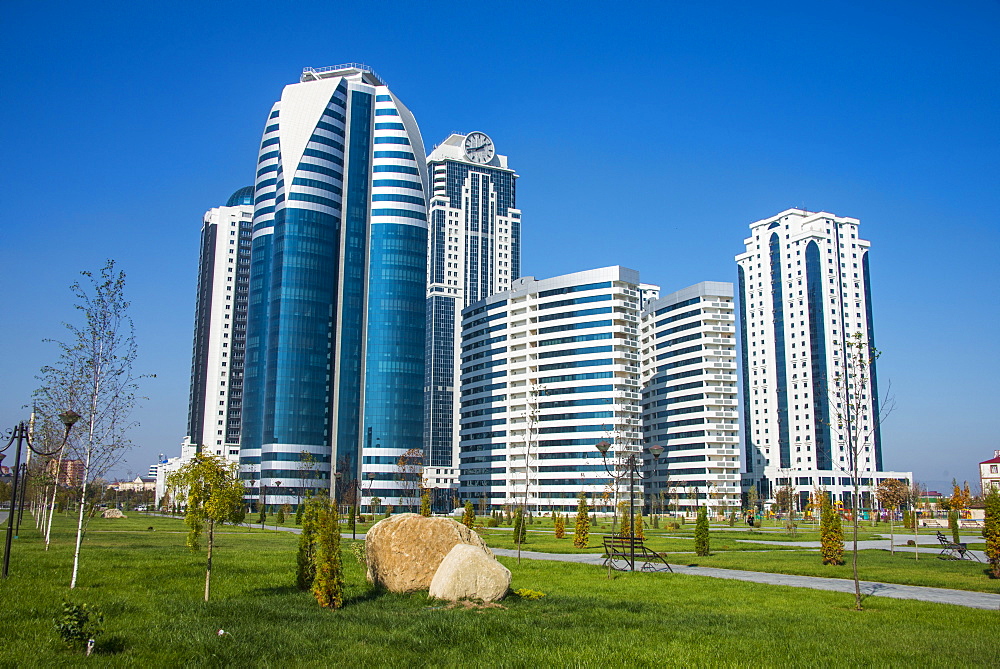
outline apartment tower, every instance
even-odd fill
[[[823,212],[790,209],[751,224],[745,251],[737,256],[740,301],[745,467],[747,485],[756,485],[762,499],[773,499],[777,487],[792,486],[803,509],[812,491],[823,488],[837,501],[850,502],[852,491],[852,453],[838,425],[837,412],[846,412],[841,383],[855,387],[847,360],[849,337],[859,334],[863,343],[875,347],[869,255],[870,243],[859,236],[859,220]],[[863,494],[867,497],[883,478],[912,479],[910,472],[883,472],[877,369],[872,363],[870,387],[859,392],[862,407],[855,419],[865,438],[858,461]]]
[[[203,217],[199,263],[187,435],[181,447],[223,457],[234,463],[239,460],[244,365],[254,188],[249,186],[236,191],[223,206],[210,209]]]

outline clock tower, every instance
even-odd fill
[[[427,159],[431,185],[428,228],[427,335],[425,385],[424,478],[427,486],[435,490],[436,509],[450,511],[447,499],[457,487],[460,403],[458,391],[458,372],[463,354],[457,325],[463,308],[492,294],[510,289],[512,281],[520,276],[521,211],[516,208],[515,186],[517,175],[508,165],[507,156],[497,154],[493,140],[485,132],[475,131],[465,135],[453,134],[433,149]]]

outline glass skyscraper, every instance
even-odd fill
[[[369,67],[352,64],[304,71],[299,83],[288,85],[269,113],[259,152],[255,188],[241,460],[244,478],[254,481],[255,495],[266,485],[267,504],[298,503],[310,490],[329,489],[341,500],[360,490],[365,498],[380,496],[383,504],[406,505],[415,483],[402,465],[420,452],[423,432],[423,404],[427,227],[426,200],[428,177],[422,140],[414,117]]]
[[[428,159],[433,189],[430,210],[430,225],[428,253],[426,379],[425,389],[424,476],[427,486],[435,491],[436,505],[441,504],[458,486],[457,447],[459,440],[459,387],[462,309],[493,294],[510,289],[512,281],[520,276],[521,212],[516,206],[516,173],[508,167],[507,156],[496,154],[492,140],[481,131],[467,134],[453,134],[433,149]]]

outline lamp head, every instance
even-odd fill
[[[60,419],[67,429],[76,423],[82,417],[78,413],[72,410],[68,410],[58,415]]]
[[[654,445],[649,447],[649,451],[655,459],[658,459],[661,455],[664,449],[661,445]]]
[[[605,457],[610,447],[610,443],[605,440],[601,440],[603,441],[598,442],[596,446],[601,453]]]
[[[375,472],[371,471],[370,471],[366,473],[366,477],[371,481],[375,480],[376,474]]]

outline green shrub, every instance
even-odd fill
[[[304,506],[302,531],[300,535],[297,557],[296,586],[302,590],[308,590],[312,587],[315,577],[315,569],[316,535],[320,503],[318,499],[310,499]]]
[[[529,600],[537,600],[545,596],[545,593],[525,588],[517,589],[513,593],[522,599]]]
[[[993,487],[985,497],[985,520],[982,535],[985,540],[985,553],[988,561],[991,566],[992,578],[1000,578],[1000,491]]]
[[[832,507],[828,499],[824,496],[821,509],[821,555],[823,564],[843,565],[844,542],[840,516]]]
[[[513,525],[513,540],[515,544],[522,544],[525,542],[526,534],[526,524],[523,512],[523,510],[519,508],[514,514]]]
[[[699,507],[695,530],[695,551],[697,556],[708,556],[710,551],[709,530],[709,525],[706,506]]]
[[[960,543],[959,524],[959,515],[957,510],[951,510],[948,514],[949,527],[951,531],[952,537],[954,543]]]
[[[61,614],[54,619],[54,626],[63,642],[75,649],[80,649],[87,644],[88,640],[94,639],[103,632],[101,625],[104,616],[92,605],[70,603],[72,602],[63,601]]]
[[[555,538],[559,539],[563,539],[565,536],[565,518],[560,514],[554,517],[554,521]]]
[[[315,577],[312,588],[313,593],[320,605],[325,608],[340,608],[343,604],[344,585],[343,570],[341,559],[339,518],[335,507],[325,503],[320,509],[318,517],[316,549],[314,558],[315,566]]]
[[[589,530],[591,521],[587,511],[589,511],[585,491],[579,492],[578,505],[574,534],[574,546],[577,548],[587,548],[589,541]]]
[[[421,498],[420,515],[426,517],[431,517],[431,506],[429,493],[425,491],[422,495]],[[468,502],[467,507],[468,509]]]
[[[464,508],[464,511],[461,523],[471,529],[475,524],[475,520],[476,518],[474,508],[471,501],[466,500]]]

